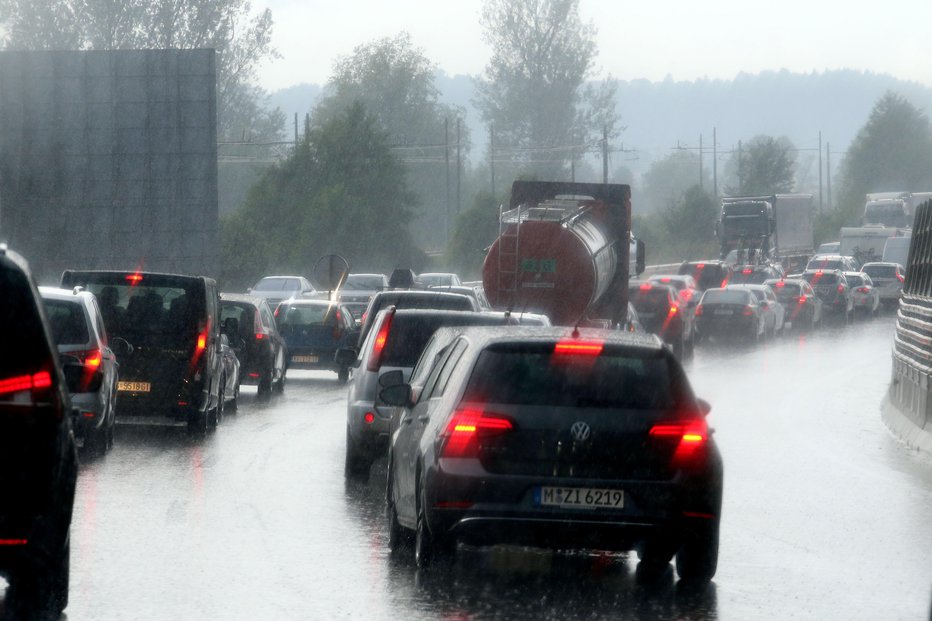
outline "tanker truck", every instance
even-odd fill
[[[546,314],[554,325],[608,327],[623,325],[627,317],[629,273],[643,273],[644,245],[631,237],[631,193],[628,185],[558,182],[514,181],[508,208],[501,211],[499,236],[489,248],[482,269],[483,287],[494,309],[516,312],[532,312]],[[633,254],[637,268],[628,268]]]

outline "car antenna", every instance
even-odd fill
[[[579,324],[575,325],[572,334],[571,332],[571,337],[575,339],[580,337],[578,336],[580,336],[578,325]]]

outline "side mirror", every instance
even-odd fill
[[[411,386],[407,384],[401,383],[386,387],[380,391],[379,396],[380,400],[384,403],[391,406],[404,407],[410,405],[411,391]]]
[[[399,370],[395,370],[384,373],[380,376],[378,381],[380,388],[386,388],[404,383],[403,371]]]
[[[357,350],[350,348],[339,348],[335,354],[335,361],[339,366],[348,367],[358,367]]]
[[[127,341],[121,337],[115,337],[111,339],[109,344],[110,348],[118,358],[122,358],[131,356],[134,350],[133,346]]]
[[[702,416],[707,416],[710,412],[712,408],[711,404],[705,400],[698,397],[696,401],[700,411],[704,415]]]

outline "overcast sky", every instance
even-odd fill
[[[580,0],[582,19],[594,22],[598,29],[598,67],[603,75],[610,73],[619,79],[692,80],[704,77],[730,79],[740,72],[785,69],[802,72],[849,68],[890,74],[932,86],[932,36],[926,30],[932,22],[932,0],[890,0],[877,4],[848,0],[642,0],[638,2],[619,0]],[[482,0],[267,0],[275,22],[273,41],[283,57],[263,66],[260,82],[268,91],[306,82],[325,83],[336,58],[350,53],[356,45],[406,30],[432,61],[449,74],[480,74],[490,54],[482,40],[479,17]],[[255,9],[264,6],[262,0],[253,0]]]

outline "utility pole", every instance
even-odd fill
[[[603,173],[602,178],[603,184],[608,184],[608,149],[607,130],[607,126],[603,126],[602,154],[603,166]]]
[[[822,156],[822,133],[823,132],[819,131],[819,156],[818,160],[819,164],[819,214],[823,213],[823,179]]]
[[[296,146],[298,142],[298,113],[296,112],[294,116],[294,140]]]
[[[717,128],[713,127],[713,193],[716,198],[718,197],[717,182],[717,134],[716,129]]]
[[[827,191],[827,199],[826,203],[830,212],[832,209],[832,198],[831,175],[830,150],[830,143],[826,141],[826,148],[825,152],[826,158],[826,169]]]
[[[456,131],[456,167],[456,213],[459,214],[461,207],[461,119],[457,116]]]
[[[494,127],[492,123],[490,123],[489,130],[489,158],[491,182],[491,194],[494,202],[495,198],[495,174],[494,151]]]
[[[451,206],[450,189],[450,160],[449,137],[449,119],[445,117],[444,124],[445,140],[444,147],[446,181],[446,206],[444,215],[445,237],[445,242],[449,243],[449,223]]]
[[[703,137],[700,133],[699,140],[699,185],[700,189],[703,189]]]
[[[743,195],[744,193],[742,163],[742,141],[739,139],[737,153],[738,151],[738,189],[739,195]]]

